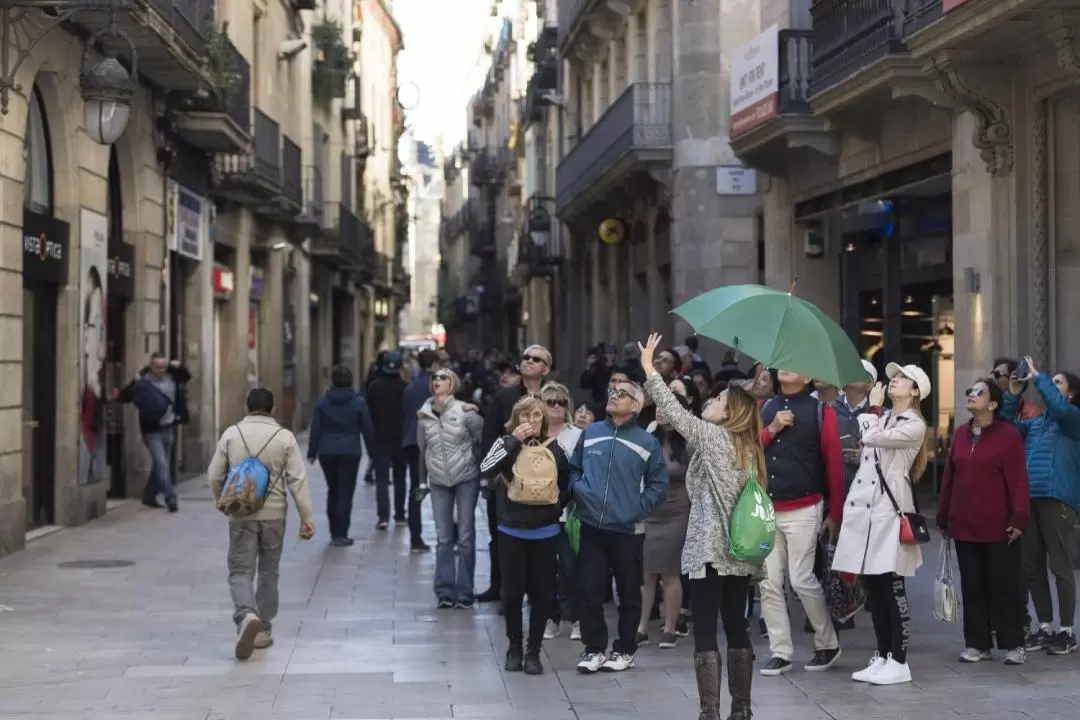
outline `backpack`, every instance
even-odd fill
[[[259,511],[263,506],[271,488],[270,471],[258,457],[284,428],[278,428],[257,453],[252,454],[239,426],[235,426],[248,456],[230,468],[217,503],[218,510],[231,517],[246,517]]]
[[[556,438],[550,438],[542,443],[530,445],[523,445],[512,467],[512,478],[507,487],[507,498],[510,502],[533,506],[544,506],[557,505],[559,501],[558,466],[554,454],[548,447]]]
[[[751,472],[732,513],[729,524],[729,554],[736,561],[757,564],[763,562],[775,545],[775,512],[771,499],[756,481],[755,473]]]

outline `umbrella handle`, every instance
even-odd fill
[[[792,279],[790,283],[789,290],[789,294],[794,294],[799,277],[799,275],[795,274]]]

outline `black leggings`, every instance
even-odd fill
[[[877,650],[880,657],[885,658],[890,654],[897,663],[906,663],[906,656],[910,634],[910,613],[904,578],[894,573],[879,575],[867,575],[862,577],[867,593],[867,602],[869,606],[877,642]]]
[[[711,565],[706,565],[706,578],[698,579],[689,579],[695,652],[718,651],[717,633],[718,629],[718,614],[723,625],[728,649],[750,649],[751,644],[745,619],[747,597],[751,576],[719,576]]]

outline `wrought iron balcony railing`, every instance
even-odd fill
[[[282,151],[282,193],[286,199],[298,207],[302,207],[303,203],[302,178],[302,149],[287,136],[283,138]]]
[[[908,6],[918,4],[918,0],[814,0],[811,6],[814,40],[811,68],[811,95],[816,95],[850,77],[861,70],[891,55],[907,54],[903,39],[904,27]]]
[[[226,50],[225,55],[228,69],[234,76],[234,82],[224,93],[224,112],[242,128],[249,128],[251,124],[251,77],[250,64],[229,39],[226,43]]]
[[[215,160],[218,170],[223,177],[247,185],[258,185],[270,192],[281,187],[282,178],[281,165],[281,144],[278,124],[257,108],[253,112],[252,130],[253,140],[253,149],[246,153],[218,155]]]
[[[320,226],[325,226],[325,211],[324,182],[321,168],[317,166],[305,166],[304,171],[304,196],[306,212],[316,219]]]
[[[943,17],[943,0],[908,0],[903,33],[905,37],[913,34],[935,23]]]

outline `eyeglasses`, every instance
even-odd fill
[[[568,401],[559,399],[549,399],[544,401],[548,407],[553,408],[559,407],[564,408],[568,408]]]
[[[627,398],[635,398],[633,393],[620,388],[611,388],[608,392],[608,397],[613,397],[620,400]]]
[[[981,397],[987,393],[986,389],[981,387],[973,387],[965,390],[965,396],[969,398],[977,398]]]
[[[547,365],[547,359],[540,356],[534,355],[524,355],[522,359],[524,363],[525,362],[530,362],[534,363]]]
[[[448,381],[451,379],[448,375],[441,373],[436,374],[431,377],[435,381]]]
[[[1008,374],[999,370],[995,370],[991,372],[991,377],[995,379],[999,379],[1008,377]]]

